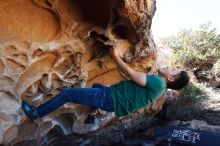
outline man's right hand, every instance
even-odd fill
[[[122,61],[118,54],[118,50],[114,48],[110,48],[112,49],[110,50],[113,58],[115,61],[119,70],[119,71],[122,75],[123,76],[127,79],[134,81],[135,83],[143,87],[147,86],[146,85],[146,74],[141,72],[136,71],[129,67],[126,63]]]
[[[116,50],[113,46],[110,50],[112,57],[116,56],[117,54],[117,48]]]

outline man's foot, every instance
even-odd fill
[[[86,119],[84,121],[85,124],[89,124],[94,123],[98,113],[99,113],[99,108],[95,107],[91,107],[90,112],[90,113]]]
[[[83,124],[81,121],[76,121],[73,125],[73,132],[82,134],[90,132],[93,132],[107,125],[116,117],[114,113],[113,112],[109,113],[111,112],[108,113],[104,115],[96,116],[93,123],[90,123],[86,124],[84,120]]]
[[[29,119],[34,120],[37,118],[36,114],[34,113],[35,109],[35,108],[36,107],[32,106],[26,102],[24,101],[22,101],[22,108],[26,115]]]
[[[84,123],[86,124],[90,124],[95,122],[96,115],[89,114],[87,118],[85,119]]]

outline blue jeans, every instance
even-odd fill
[[[85,105],[91,106],[93,108],[99,108],[106,111],[111,112],[115,111],[114,110],[113,105],[112,95],[110,87],[108,87],[98,83],[94,83],[96,84],[93,84],[92,88],[66,88],[57,95],[45,103],[37,107],[36,108],[35,112],[38,118],[42,117],[54,111],[63,105],[68,102]]]

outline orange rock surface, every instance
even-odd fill
[[[21,100],[25,100],[34,105],[38,105],[48,100],[64,88],[71,87],[91,87],[94,82],[99,82],[108,85],[113,84],[123,79],[117,70],[116,66],[111,57],[109,51],[112,46],[118,49],[121,57],[127,63],[134,69],[139,71],[148,72],[154,65],[156,58],[155,44],[151,36],[151,27],[152,19],[156,9],[155,0],[88,0],[90,1],[82,0],[1,0],[0,3],[0,98],[0,143],[7,143],[15,141],[20,141],[28,137],[22,128],[27,121],[26,117],[20,108]],[[42,119],[35,121],[33,126],[29,124],[33,131],[37,131],[48,123],[47,130],[54,126],[54,120],[66,113],[75,121],[84,119],[88,113],[88,107],[71,104],[67,104],[55,112]],[[161,107],[163,100],[159,99],[157,103],[158,107]],[[36,137],[42,135],[43,132],[39,134],[34,134],[30,136]],[[24,135],[20,135],[23,131]]]

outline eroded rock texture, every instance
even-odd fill
[[[155,45],[152,39],[150,30],[151,26],[152,18],[155,12],[155,0],[1,0],[0,3],[0,102],[0,142],[5,144],[10,143],[16,143],[26,139],[36,139],[43,136],[46,133],[55,125],[60,125],[67,135],[73,132],[73,128],[66,126],[75,123],[83,122],[88,113],[88,107],[72,104],[67,104],[55,112],[42,119],[31,122],[27,119],[20,108],[21,100],[25,100],[34,105],[38,105],[48,100],[64,88],[69,87],[90,87],[95,82],[99,82],[108,85],[115,83],[123,79],[118,72],[116,67],[109,54],[109,50],[112,46],[118,49],[122,58],[133,68],[140,71],[148,72],[155,62]],[[147,109],[150,111],[160,109],[161,104],[165,101],[161,98],[151,107]]]

